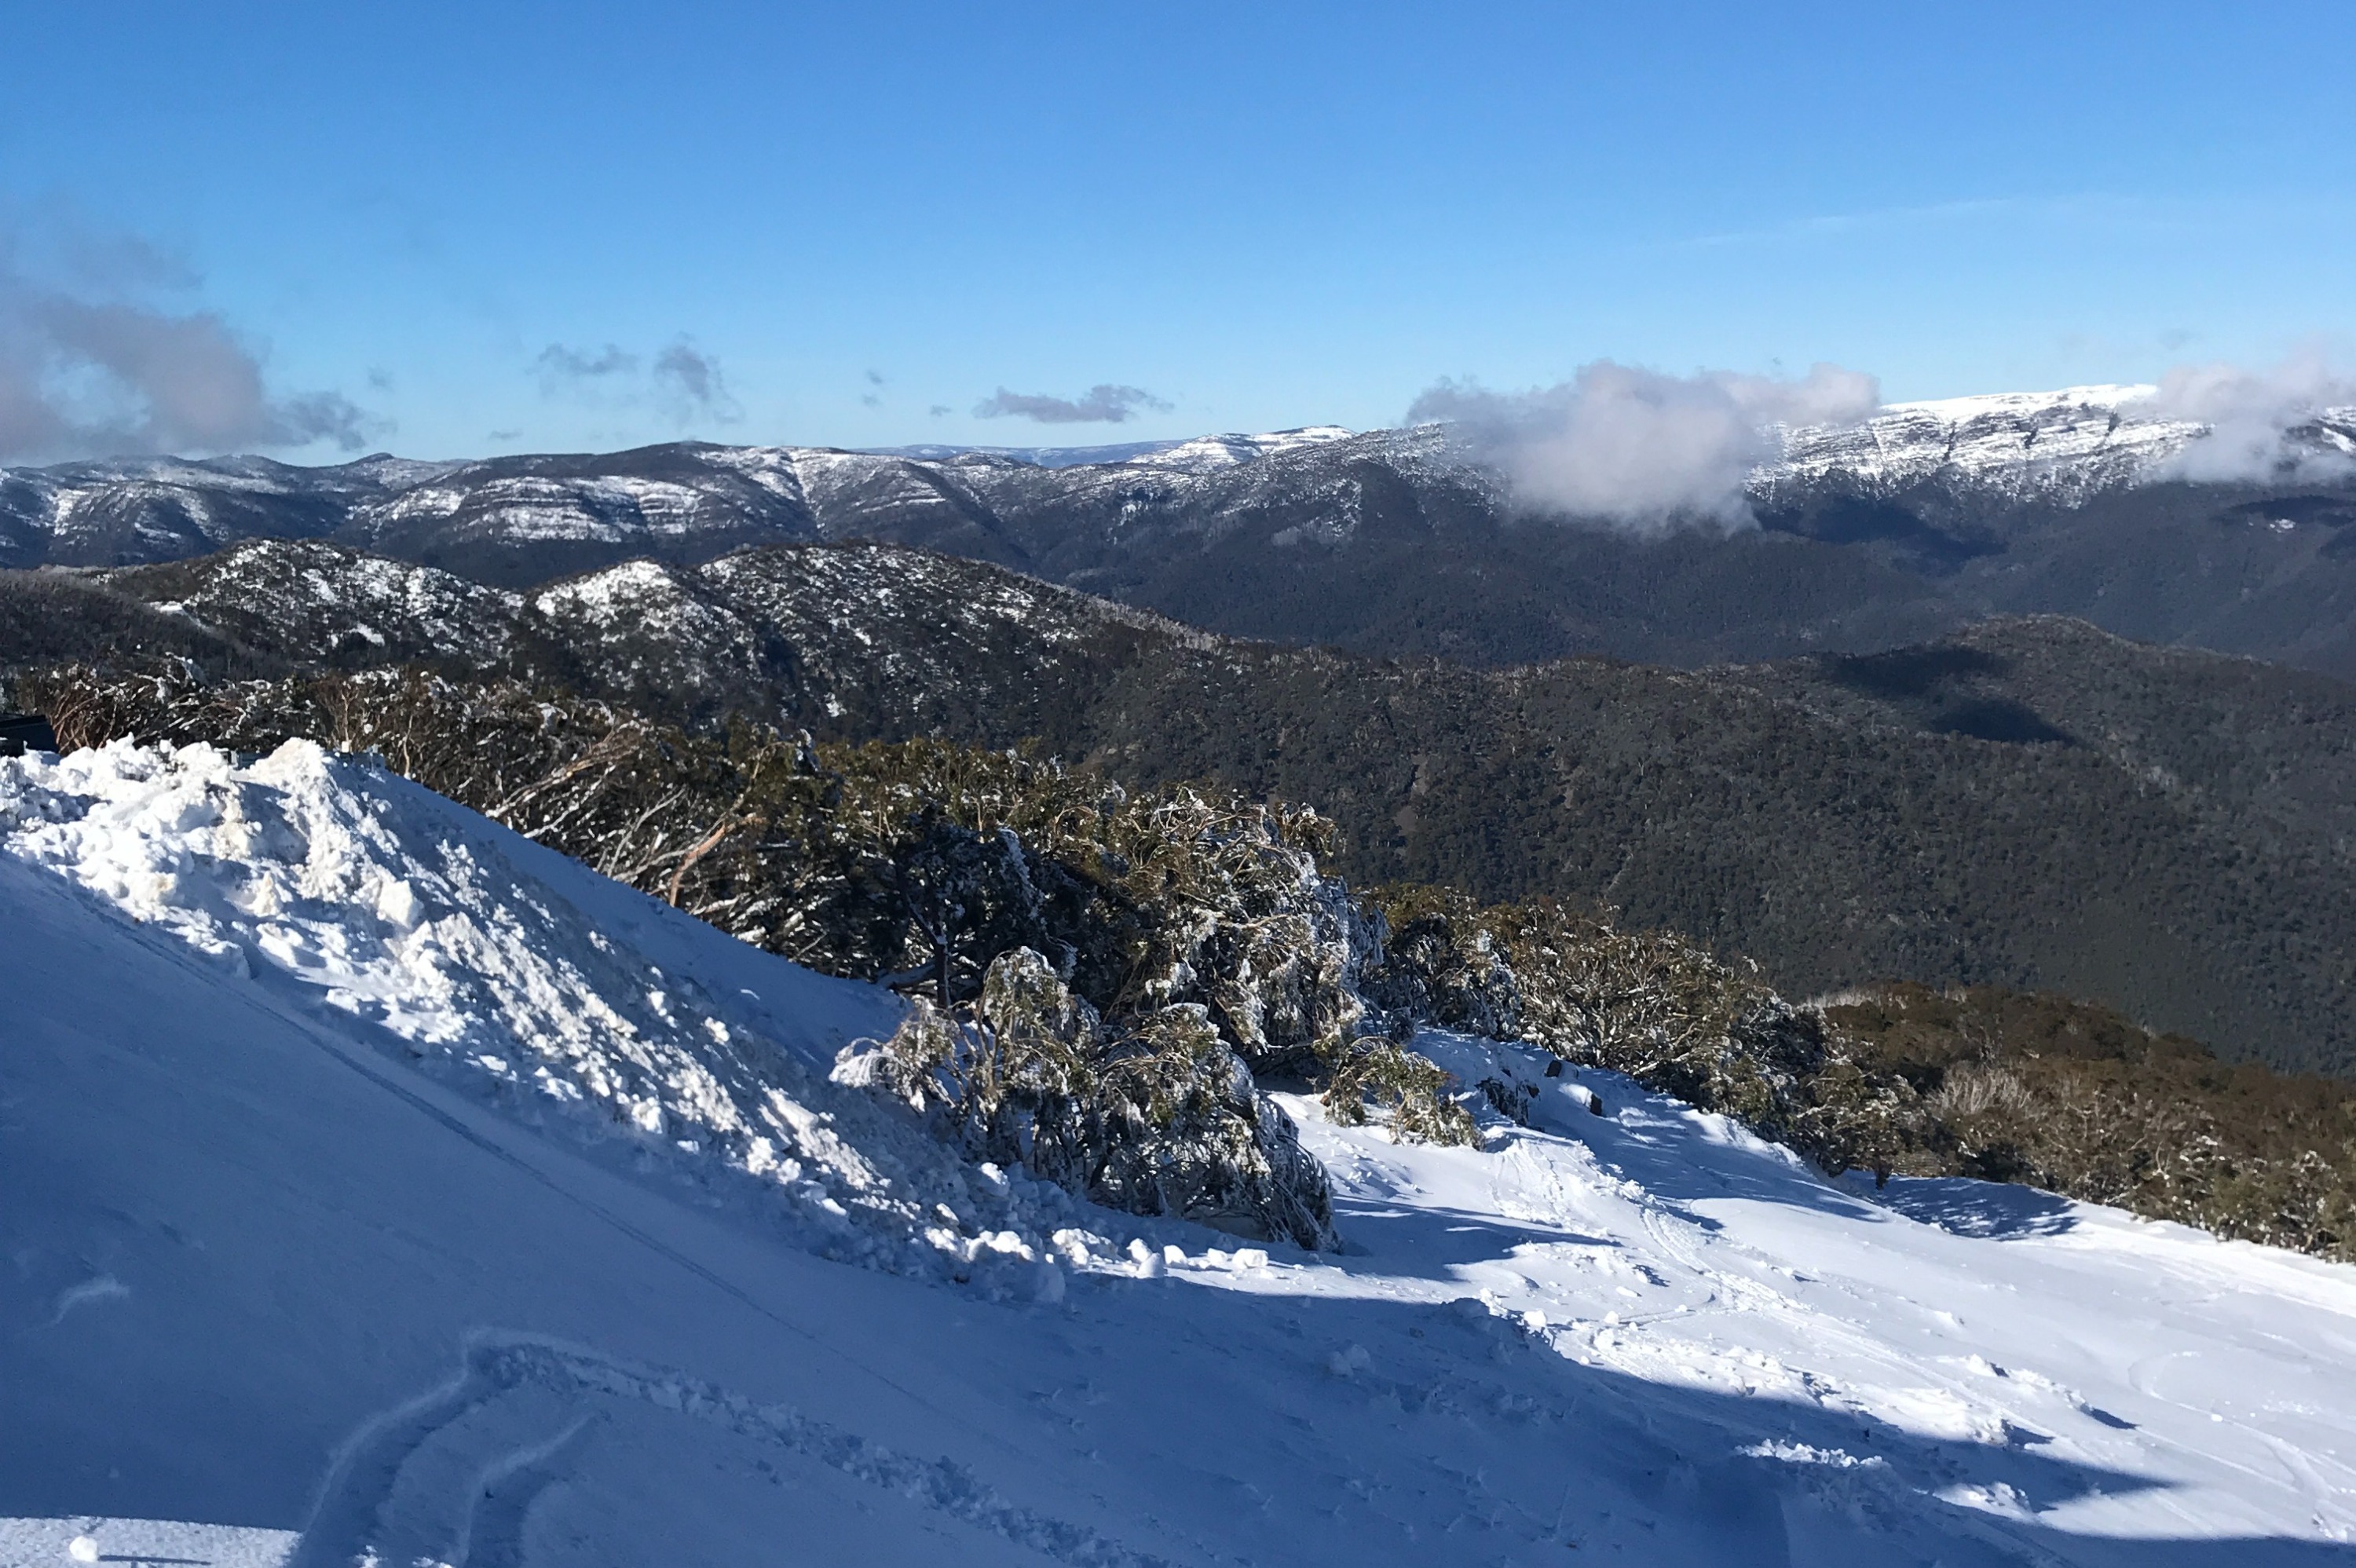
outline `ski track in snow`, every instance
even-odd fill
[[[1143,1563],[1618,1561],[1626,1563],[2356,1564],[2356,1271],[2011,1188],[1961,1181],[1830,1182],[1734,1125],[1598,1073],[1545,1078],[1542,1053],[1429,1030],[1420,1044],[1468,1083],[1491,1075],[1534,1089],[1526,1128],[1487,1113],[1483,1150],[1406,1147],[1285,1102],[1334,1178],[1347,1253],[1325,1258],[1093,1209],[1012,1176],[961,1168],[895,1113],[826,1076],[837,1049],[891,1026],[895,1003],[748,949],[362,763],[295,744],[265,760],[125,746],[0,763],[0,900],[17,924],[0,972],[25,1033],[0,1053],[0,1566],[77,1559],[311,1564],[710,1561]]]

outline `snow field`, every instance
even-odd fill
[[[1014,1172],[963,1167],[858,1085],[856,1041],[889,1029],[897,1004],[755,952],[371,767],[297,744],[261,761],[136,746],[0,763],[0,1565],[146,1553],[224,1562],[500,1563],[733,1562],[2158,1564],[2162,1568],[2356,1563],[2356,1271],[2008,1188],[1962,1181],[1831,1182],[1725,1121],[1524,1049],[1429,1031],[1419,1043],[1461,1077],[1526,1088],[1527,1127],[1480,1109],[1483,1150],[1402,1147],[1285,1101],[1334,1179],[1345,1253],[1323,1257],[1087,1208]]]
[[[1876,1431],[2074,1464],[2137,1479],[2031,1504],[2025,1484],[1956,1477],[1929,1495],[1973,1512],[2102,1538],[2290,1534],[2340,1543],[2356,1535],[2356,1270],[2014,1187],[1899,1178],[1879,1194],[1867,1175],[1827,1184],[1795,1157],[1729,1122],[1599,1074],[1545,1080],[1540,1052],[1427,1031],[1418,1044],[1470,1083],[1486,1075],[1538,1083],[1526,1130],[1490,1115],[1488,1155],[1396,1147],[1319,1121],[1307,1103],[1288,1104],[1338,1179],[1340,1224],[1375,1255],[1351,1271],[1354,1287],[1437,1301],[1469,1285],[1493,1317],[1571,1360],[1670,1389],[1740,1398],[1853,1423],[1859,1440],[1827,1445],[1772,1434],[1773,1415],[1740,1452],[1783,1464],[1871,1473],[1871,1484],[1909,1491],[1874,1445]],[[1493,1255],[1423,1277],[1384,1275],[1382,1229],[1426,1232],[1439,1215],[1448,1234],[1494,1233]],[[1599,1088],[1612,1115],[1585,1109]]]

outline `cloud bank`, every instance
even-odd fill
[[[1580,368],[1568,383],[1522,393],[1495,393],[1469,383],[1441,380],[1419,397],[1408,411],[1409,423],[1443,422],[1463,451],[1506,479],[1517,502],[1531,510],[1605,521],[1643,533],[1696,521],[1739,528],[1753,522],[1742,486],[1751,469],[1779,453],[1777,428],[1851,424],[1868,418],[1880,404],[1879,382],[1870,376],[1820,362],[1796,380],[1715,370],[1681,378],[1600,359]]]
[[[2323,411],[2356,406],[2356,383],[2336,373],[2319,349],[2308,349],[2267,368],[2250,370],[2224,363],[2176,367],[2166,373],[2145,407],[2153,416],[2204,424],[2210,432],[2159,465],[2158,476],[2201,482],[2301,482],[2348,477],[2356,468],[2350,455],[2301,437]]]
[[[338,392],[318,391],[282,397],[270,393],[260,356],[215,311],[175,311],[154,303],[154,295],[194,284],[186,269],[138,240],[97,238],[71,229],[47,239],[48,267],[27,265],[25,236],[0,230],[0,461],[55,461],[79,457],[302,447],[322,440],[355,451],[378,429],[378,422]]]
[[[1168,411],[1173,405],[1140,388],[1099,383],[1076,399],[1013,392],[1002,386],[991,397],[975,405],[974,414],[981,418],[1015,417],[1044,423],[1125,422],[1141,411]]]

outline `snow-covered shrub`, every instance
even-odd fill
[[[2022,1182],[2239,1237],[2343,1259],[2356,1259],[2356,1085],[2338,1079],[2276,1073],[2254,1064],[2228,1065],[2190,1040],[2154,1033],[2104,1008],[2052,996],[1976,988],[1949,992],[1905,983],[1871,988],[1826,1003],[1826,1020],[1859,1059],[1917,1087],[1922,1104],[1901,1168]]]
[[[1461,895],[1411,888],[1386,892],[1386,912],[1398,933],[1367,981],[1368,993],[1390,1005],[1422,1008],[1437,1022],[1500,1039],[1517,1034],[1581,1064],[1622,1072],[1650,1087],[1737,1118],[1837,1171],[1862,1165],[1886,1174],[1904,1145],[1912,1093],[1901,1079],[1862,1071],[1814,1011],[1794,1006],[1755,978],[1676,933],[1623,932],[1603,917],[1547,901],[1481,909]]]
[[[1249,1070],[1323,1077],[1337,1120],[1384,1112],[1398,1136],[1453,1138],[1466,1120],[1443,1073],[1402,1046],[1416,1023],[1538,1040],[1570,1061],[1619,1071],[1786,1142],[1827,1168],[2015,1180],[2327,1256],[2356,1257],[2356,1087],[2223,1063],[2191,1041],[2151,1035],[2114,1013],[2053,997],[1886,985],[1801,1008],[1777,996],[1751,971],[1675,933],[1621,931],[1608,918],[1544,902],[1483,909],[1453,891],[1394,888],[1371,910],[1318,869],[1334,830],[1313,813],[1194,787],[1139,793],[1036,759],[941,744],[819,747],[752,726],[691,735],[616,707],[506,682],[469,683],[409,672],[207,684],[184,662],[132,675],[70,668],[22,677],[10,701],[48,713],[68,748],[125,735],[266,751],[293,736],[381,754],[399,772],[745,938],[821,970],[889,982],[932,999],[945,1062],[954,1018],[980,1008],[994,961],[1027,948],[1106,1034],[1130,1043],[1139,1117],[1119,1136],[1154,1148],[1155,1107],[1208,1105],[1218,1080],[1202,1030]],[[1272,1105],[1252,1106],[1256,1157],[1229,1137],[1234,1170],[1283,1190],[1323,1191],[1323,1179]],[[1142,1155],[1093,1189],[1182,1211],[1226,1174]],[[1305,1234],[1298,1216],[1271,1233]]]
[[[293,735],[381,753],[395,770],[745,939],[824,972],[882,982],[927,998],[895,1054],[907,1082],[927,1066],[983,1073],[959,1088],[961,1140],[1000,1155],[1013,1116],[1081,1116],[1049,1127],[1048,1148],[1022,1156],[1035,1173],[1139,1212],[1182,1212],[1312,1244],[1332,1237],[1323,1174],[1250,1072],[1339,1060],[1363,1011],[1354,980],[1379,940],[1346,889],[1317,869],[1330,829],[1315,814],[1179,786],[1137,795],[1049,762],[936,742],[822,747],[740,725],[723,735],[690,735],[605,704],[535,691],[512,681],[477,685],[404,671],[207,687],[184,667],[128,679],[62,671],[36,684],[71,746],[125,733],[262,750]],[[1015,1023],[1014,1077],[999,1085],[1000,1055],[951,1060],[961,1019],[994,1007]],[[1051,1037],[1086,1059],[1087,1076],[1056,1084]],[[1049,1029],[1040,985],[1049,981],[1072,1013]]]
[[[1450,1074],[1428,1058],[1385,1036],[1374,1035],[1354,1040],[1333,1057],[1323,1103],[1333,1121],[1345,1125],[1364,1125],[1370,1106],[1387,1112],[1387,1126],[1397,1141],[1478,1147],[1479,1132],[1472,1115],[1453,1096],[1454,1082]]]
[[[972,1158],[1023,1168],[1108,1206],[1139,1213],[1174,1215],[1260,1239],[1286,1239],[1312,1248],[1333,1244],[1331,1201],[1324,1170],[1303,1150],[1285,1113],[1255,1088],[1248,1068],[1215,1029],[1202,1004],[1171,1004],[1105,1022],[1086,1000],[1076,997],[1043,955],[1024,947],[995,958],[974,1001],[945,1012],[920,997],[884,1051],[876,1081],[925,1114]]]
[[[1365,976],[1366,999],[1386,1010],[1448,1029],[1500,1040],[1517,1037],[1521,1028],[1522,999],[1516,976],[1499,945],[1481,920],[1481,908],[1470,896],[1454,890],[1408,885],[1383,889],[1379,901],[1387,930],[1384,963]]]

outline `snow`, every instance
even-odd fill
[[[809,448],[796,453],[798,463],[815,464],[830,457],[863,456],[949,464],[970,459],[999,460],[1041,468],[1122,467],[1183,473],[1210,473],[1281,453],[1351,438],[1354,432],[1341,426],[1315,425],[1269,432],[1209,434],[1191,438],[1078,447],[1012,447],[924,444],[845,453]]]
[[[1403,1147],[1286,1101],[1335,1179],[1346,1253],[1323,1257],[1064,1203],[1010,1171],[956,1167],[898,1114],[823,1071],[846,1041],[889,1027],[895,1003],[739,944],[361,763],[295,745],[262,760],[121,746],[0,763],[0,1564],[163,1558],[241,1563],[917,1563],[1145,1564],[1432,1563],[2311,1564],[2356,1559],[2356,1271],[2012,1189],[1960,1181],[1831,1182],[1730,1124],[1601,1075],[1546,1075],[1537,1052],[1429,1032],[1420,1042],[1468,1083],[1494,1076],[1530,1089],[1526,1128],[1487,1114],[1484,1149]],[[750,1155],[757,1136],[845,1211],[841,1221]]]
[[[1255,435],[1236,434],[1202,436],[1127,459],[1124,466],[1188,473],[1206,473],[1258,460],[1262,457],[1349,439],[1355,432],[1340,426],[1315,426]]]
[[[2157,389],[2147,386],[2094,385],[2041,392],[1992,394],[1891,404],[1858,427],[1789,432],[1783,460],[1761,468],[1751,481],[1755,489],[1844,472],[1872,485],[1896,485],[1942,474],[2014,495],[2045,495],[2074,503],[2108,485],[2130,483],[2206,432],[2201,424],[2154,417],[2142,407]]]
[[[531,603],[540,614],[559,624],[570,643],[641,641],[689,654],[670,661],[664,672],[675,690],[709,679],[712,667],[745,668],[754,663],[755,632],[738,618],[696,598],[674,569],[641,559],[558,583],[536,593]]]
[[[2040,392],[2012,392],[1968,395],[1933,400],[1917,400],[1889,404],[1880,411],[1890,414],[1921,413],[1957,425],[1989,414],[2031,415],[2057,406],[2069,406],[2112,411],[2129,411],[2129,406],[2148,400],[2159,390],[2154,384],[2089,384]]]
[[[937,1204],[972,1210],[969,1189],[941,1150],[827,1078],[838,1052],[857,1038],[889,1034],[899,1012],[892,997],[766,959],[694,923],[374,768],[298,741],[248,766],[207,746],[149,751],[123,742],[51,762],[37,756],[0,764],[0,824],[15,856],[59,870],[137,922],[167,931],[228,974],[263,976],[398,1042],[394,1055],[539,1126],[633,1164],[659,1159],[682,1181],[764,1204],[816,1244],[903,1270],[967,1271],[978,1245],[952,1232],[925,1240]],[[1000,1200],[1019,1221],[1016,1245],[983,1250],[1036,1258],[1066,1211]]]

